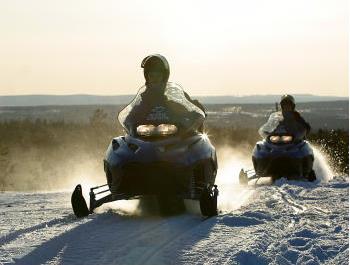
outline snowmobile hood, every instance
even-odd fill
[[[162,93],[149,93],[146,86],[141,87],[132,102],[121,111],[118,117],[119,121],[126,131],[130,134],[140,125],[147,125],[151,124],[157,126],[160,124],[175,124],[179,129],[192,130],[196,130],[203,122],[205,118],[205,113],[199,108],[187,99],[181,86],[174,83],[168,82]]]

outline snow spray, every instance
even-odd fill
[[[317,179],[318,180],[322,182],[325,182],[330,180],[333,179],[333,175],[334,175],[328,162],[327,156],[322,153],[316,146],[312,145],[313,150],[314,154],[314,159],[315,157],[313,168],[315,171]]]
[[[242,168],[247,169],[252,167],[251,156],[249,147],[242,146],[234,148],[225,146],[217,148],[218,164],[219,166],[216,181],[219,190],[218,205],[219,210],[223,212],[229,212],[237,209],[241,206],[248,201],[249,197],[255,192],[251,187],[247,186],[243,186],[239,185],[239,173]]]

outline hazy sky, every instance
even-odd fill
[[[156,1],[84,0],[0,0],[0,95],[17,94],[134,94],[144,81],[140,63],[145,56],[152,53],[160,53],[168,58],[171,69],[170,80],[181,84],[191,95],[231,95],[301,93],[348,96],[348,4],[346,0],[232,0],[212,1],[160,0]]]

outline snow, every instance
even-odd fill
[[[137,211],[137,201],[119,202],[105,205],[87,218],[78,219],[72,214],[69,192],[45,193],[28,193],[8,192],[0,193],[0,264],[191,264],[347,264],[349,248],[348,242],[349,220],[349,188],[348,177],[329,177],[328,169],[321,166],[316,170],[320,180],[315,183],[280,180],[271,186],[264,183],[258,185],[240,186],[233,174],[248,162],[240,158],[230,159],[232,150],[220,150],[222,166],[218,174],[218,182],[220,190],[219,201],[219,216],[207,219],[198,214],[198,205],[188,204],[188,213],[170,217],[162,217]]]

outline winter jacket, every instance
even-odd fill
[[[305,121],[305,120],[300,114],[300,113],[294,110],[295,111],[291,111],[292,114],[294,119],[305,127],[306,131],[306,134],[310,134],[309,133],[311,129],[311,127],[309,123]],[[282,114],[285,115],[286,114],[283,114],[284,112],[282,111]]]

